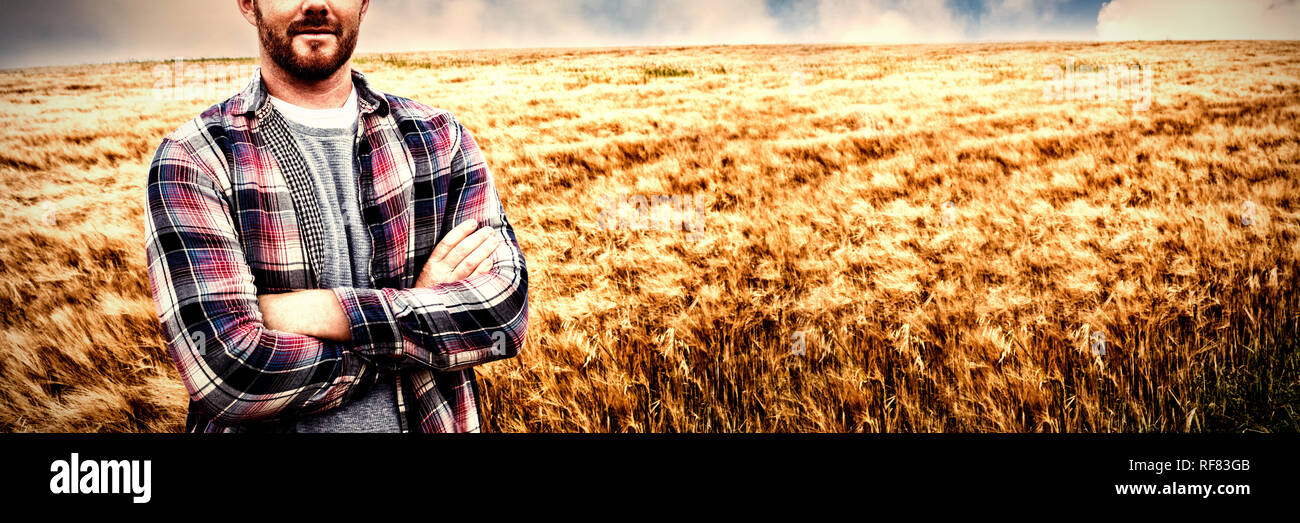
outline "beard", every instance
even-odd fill
[[[267,51],[273,62],[288,74],[301,80],[310,82],[319,81],[331,76],[349,61],[357,43],[358,27],[346,28],[337,22],[331,23],[327,16],[309,16],[305,19],[291,24],[282,32],[264,23],[259,8],[255,8],[255,13],[261,45]],[[328,54],[323,50],[324,46],[311,46],[308,56],[299,55],[293,48],[293,37],[307,29],[329,32],[336,37],[337,45],[333,54]]]

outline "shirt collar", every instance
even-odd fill
[[[263,117],[272,107],[268,102],[269,98],[259,67],[255,69],[253,74],[245,88],[230,101],[230,113],[236,115],[254,114],[259,118]],[[387,115],[389,109],[388,102],[382,94],[371,89],[365,76],[354,68],[351,72],[358,99],[358,106],[362,114],[376,112],[381,116]]]

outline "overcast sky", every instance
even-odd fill
[[[374,0],[362,27],[358,52],[463,49],[548,46],[669,45],[816,42],[900,43],[1029,40],[1234,39],[1300,39],[1300,0],[826,0]],[[235,0],[44,0],[36,1],[5,1],[0,19],[0,68],[111,61],[256,55],[256,34],[238,13]]]

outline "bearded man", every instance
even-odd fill
[[[210,108],[163,139],[150,166],[146,188],[145,233],[149,278],[164,340],[190,397],[185,430],[198,432],[480,432],[481,404],[474,366],[516,356],[525,339],[528,317],[527,276],[524,257],[503,209],[491,173],[473,137],[451,113],[375,90],[350,63],[369,0],[237,0],[238,8],[259,33],[261,67],[242,92]]]

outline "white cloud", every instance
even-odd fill
[[[1099,40],[1206,39],[1300,39],[1300,2],[1293,0],[1238,0],[1230,1],[1208,0],[1115,0],[1103,5],[1098,17],[1097,32]]]
[[[890,42],[905,43],[962,40],[961,26],[942,0],[924,0],[902,3],[879,0],[798,0],[794,8],[815,14],[808,28],[795,29],[768,11],[762,0],[668,0],[633,2],[623,7],[635,11],[645,30],[624,30],[583,10],[591,3],[580,0],[555,0],[541,3],[531,0],[451,0],[434,7],[412,0],[391,0],[373,5],[363,26],[361,50],[404,50],[462,48],[615,45],[669,45],[816,42]]]
[[[940,0],[921,0],[893,5],[888,1],[820,0],[815,2],[816,22],[811,32],[801,35],[803,41],[908,43],[927,42],[951,42],[963,40],[963,31],[955,14]]]
[[[768,14],[761,1],[747,0],[668,0],[655,3],[655,7],[648,19],[648,25],[657,29],[650,43],[663,44],[694,44],[782,42],[790,39],[781,33],[779,21]]]

